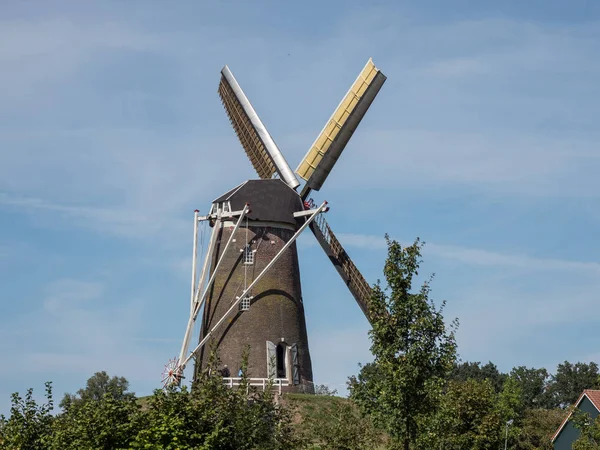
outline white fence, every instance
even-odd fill
[[[265,378],[248,378],[247,380],[249,386],[261,387],[264,391],[269,383],[272,382],[273,387],[277,388],[280,395],[282,392],[282,387],[288,386],[290,385],[287,379],[283,379],[277,378],[273,379]],[[224,377],[223,382],[230,387],[238,386],[241,384],[242,378],[240,377]]]

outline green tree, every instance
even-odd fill
[[[430,280],[422,284],[419,291],[411,293],[414,277],[418,276],[422,244],[419,239],[405,249],[386,235],[388,254],[384,269],[387,286],[383,290],[379,282],[374,287],[369,311],[372,324],[370,335],[375,362],[362,368],[358,377],[350,380],[351,397],[365,412],[370,414],[376,424],[387,429],[391,436],[407,450],[418,435],[419,416],[431,414],[435,409],[436,391],[452,368],[456,357],[455,330],[458,324],[455,319],[449,331],[445,325],[442,313],[445,301],[438,310],[430,299]]]
[[[320,385],[315,385],[314,389],[314,393],[315,395],[326,396],[333,396],[337,395],[337,389],[333,389],[329,388],[329,386],[328,386],[324,384]]]
[[[291,413],[276,401],[272,384],[259,393],[250,386],[245,375],[239,388],[227,388],[215,369],[216,357],[211,356],[211,368],[202,372],[191,392],[186,389],[157,390],[146,402],[146,406],[142,408],[133,393],[127,391],[127,380],[117,377],[109,378],[104,371],[89,378],[85,388],[78,391],[78,396],[66,396],[63,411],[53,418],[50,413],[52,406],[51,384],[47,384],[47,403],[40,406],[34,401],[32,390],[28,391],[24,399],[14,393],[10,418],[0,417],[0,448],[19,450],[82,450],[135,448],[140,449],[217,450],[222,449],[251,450],[273,450],[299,448],[300,440],[294,436]],[[244,374],[247,364],[247,351],[243,361]]]
[[[318,415],[314,412],[307,415],[302,424],[304,434],[303,438],[307,445],[320,450],[370,450],[380,447],[384,441],[381,431],[376,429],[369,416],[363,416],[356,405],[349,399],[330,397],[326,403],[324,401]]]
[[[474,379],[479,381],[490,380],[496,392],[500,392],[507,378],[507,374],[501,373],[498,369],[496,365],[490,361],[486,364],[482,366],[480,362],[464,362],[460,364],[456,364],[451,373],[450,379],[460,381],[465,381],[469,379]]]
[[[490,380],[478,380],[471,377],[464,381],[451,381],[447,384],[445,393],[441,398],[440,405],[435,415],[427,419],[428,427],[423,426],[423,431],[420,436],[418,448],[441,448],[450,450],[459,449],[470,449],[475,450],[489,447],[498,443],[498,430],[502,420],[494,409],[496,402],[496,393]]]
[[[28,389],[24,398],[17,393],[12,394],[10,415],[8,419],[4,415],[0,415],[0,447],[4,449],[13,450],[19,450],[23,449],[32,450],[39,450],[46,449],[51,435],[51,430],[53,419],[51,412],[53,408],[52,387],[50,382],[45,383],[45,391],[46,403],[39,405],[33,397],[33,389]]]
[[[549,374],[545,368],[536,369],[523,366],[519,366],[512,369],[509,376],[517,382],[521,390],[523,404],[525,408],[539,408],[545,406],[548,402],[546,390],[549,380]]]
[[[490,379],[478,380],[470,378],[465,381],[449,381],[445,388],[445,393],[441,395],[439,407],[434,415],[427,417],[421,428],[421,432],[418,439],[417,448],[422,449],[434,449],[459,450],[463,449],[478,450],[498,449],[504,442],[506,421],[517,419],[522,408],[520,400],[521,396],[517,384],[507,380],[501,393],[496,393],[494,385]],[[519,429],[515,421],[509,429],[509,441],[513,441],[519,433]]]
[[[370,413],[377,410],[379,399],[378,393],[380,388],[385,382],[385,378],[383,373],[375,362],[363,365],[359,364],[359,371],[358,376],[351,375],[346,383],[351,396],[360,406],[362,413]],[[360,396],[360,400],[356,399]]]
[[[50,449],[108,449],[127,448],[137,432],[137,426],[139,407],[134,393],[128,391],[129,382],[123,377],[110,376],[103,370],[94,374],[86,382],[85,388],[79,389],[76,395],[66,394],[60,404],[63,410],[55,419],[53,425],[53,436]]]
[[[560,409],[546,409],[538,408],[534,409],[526,409],[521,421],[521,427],[520,432],[516,439],[514,450],[553,450],[553,445],[551,442],[551,438],[564,418],[565,412]]]
[[[62,409],[74,402],[94,400],[99,401],[103,399],[106,394],[108,394],[117,400],[126,397],[135,397],[134,393],[128,391],[129,387],[129,382],[123,377],[112,376],[112,378],[105,371],[97,372],[86,381],[86,387],[78,390],[76,395],[66,393],[61,401],[59,405]]]
[[[598,417],[593,421],[588,413],[579,410],[574,412],[570,419],[573,423],[580,431],[580,435],[576,442],[574,442],[572,446],[573,450],[600,450],[600,421]]]
[[[131,444],[132,448],[152,450],[223,449],[247,450],[252,449],[285,449],[294,448],[298,445],[293,434],[290,413],[275,401],[272,385],[268,385],[265,391],[258,392],[249,385],[246,377],[247,351],[242,356],[242,380],[239,387],[230,388],[225,385],[215,369],[218,365],[218,358],[212,353],[208,368],[196,374],[197,378],[190,393],[186,388],[178,389],[157,390],[149,400],[148,405],[139,422],[139,431]]]
[[[120,396],[118,392],[113,391],[114,387],[110,387],[101,399],[86,396],[66,405],[64,411],[55,418],[53,425],[53,439],[49,449],[56,450],[72,450],[115,449],[128,448],[137,432],[138,428],[138,422],[139,406],[135,397],[130,395]]]
[[[595,389],[599,387],[600,380],[599,375],[598,366],[595,362],[585,363],[578,362],[574,365],[567,361],[558,365],[556,373],[552,378],[548,390],[548,400],[547,407],[551,408],[556,407],[565,408],[574,403],[585,389]]]

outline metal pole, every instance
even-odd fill
[[[220,217],[218,216],[215,223],[205,258],[201,278],[196,290],[196,295],[200,288],[204,283],[206,268],[210,265],[213,251],[215,246],[216,239],[219,232],[221,222],[220,221]],[[180,352],[178,362],[182,361],[186,354],[189,347],[189,340],[192,334],[195,320],[194,313],[195,313],[195,309],[189,313],[190,315],[184,336],[184,338]]]
[[[219,268],[230,245],[233,239],[235,234],[246,214],[250,212],[249,208],[249,204],[246,203],[236,224],[227,242],[217,263],[201,297],[199,299],[196,306],[193,316],[195,320],[200,308],[203,303],[208,292],[216,276],[218,268]]]
[[[197,351],[200,350],[213,333],[247,294],[260,280],[263,276],[277,261],[284,252],[294,243],[297,238],[323,209],[327,206],[326,200],[320,207],[316,209],[315,213],[311,216],[305,222],[292,237],[254,280],[244,291],[219,320],[184,361],[181,365],[181,371],[185,368],[190,359],[194,356]]]
[[[218,269],[232,241],[236,231],[239,227],[244,217],[249,211],[249,205],[246,203],[237,222],[234,229],[229,238],[227,243],[224,248],[221,256],[214,269],[201,298],[194,302],[194,308],[191,313],[186,330],[179,358],[179,362],[185,358],[193,328],[195,321],[212,283],[216,275]],[[207,255],[207,261],[203,269],[203,276],[201,282],[198,286],[197,292],[201,290],[207,264],[210,264],[210,260],[214,246],[214,241],[219,230],[216,228],[220,226],[220,221],[218,217],[213,232],[213,241],[211,241],[211,246]]]
[[[505,444],[504,449],[507,450],[508,432],[508,427],[513,424],[514,419],[510,419],[510,420],[506,422],[506,427],[505,440]]]
[[[212,255],[212,251],[214,248],[216,240],[220,227],[220,219],[217,218],[213,231],[211,235],[204,262],[200,276],[200,278],[195,290],[194,297],[194,304],[196,301],[196,299],[199,293],[199,291],[204,284],[206,277],[206,273],[209,268],[211,261]],[[192,310],[190,314],[194,313],[193,312],[193,307]]]
[[[192,270],[191,292],[190,305],[190,313],[193,313],[194,309],[194,304],[196,288],[197,270],[197,258],[198,236],[198,220],[199,210],[196,209],[194,212],[194,228],[193,247]]]
[[[210,265],[212,261],[212,257],[214,249],[216,245],[217,238],[221,228],[221,216],[218,214],[214,224],[213,229],[205,257],[203,266],[199,282],[196,287],[194,303],[197,303],[200,290],[204,285],[207,271],[210,269]]]

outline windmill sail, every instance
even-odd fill
[[[226,65],[221,72],[222,76],[219,86],[218,92],[234,129],[244,149],[260,178],[267,179],[278,173],[279,177],[293,189],[299,186],[299,182],[277,146],[228,67]]]
[[[321,215],[320,217],[311,224],[310,228],[320,244],[349,289],[356,301],[368,320],[371,321],[369,305],[372,293],[372,288],[349,257],[327,223]]]
[[[306,199],[311,189],[319,190],[335,164],[358,125],[387,78],[374,64],[370,58],[367,63],[307,153],[296,170],[297,174],[307,182],[302,191],[301,196]]]

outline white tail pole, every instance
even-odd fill
[[[194,312],[194,303],[196,290],[197,270],[197,261],[198,239],[198,221],[199,211],[195,209],[194,214],[194,227],[193,246],[192,269],[191,291],[190,304],[190,313]]]
[[[196,296],[198,291],[204,283],[204,276],[207,268],[210,264],[216,241],[217,236],[219,232],[221,222],[220,220],[220,216],[217,216],[213,229],[208,249],[205,258],[200,282],[197,287],[196,292]],[[190,315],[186,329],[178,361],[181,361],[185,356],[189,347],[189,340],[193,332],[195,306],[190,313]]]
[[[292,237],[254,280],[244,291],[201,341],[185,360],[181,363],[180,368],[182,373],[189,361],[204,345],[214,332],[222,323],[231,312],[263,276],[276,262],[285,251],[294,243],[297,238],[315,218],[320,213],[326,208],[328,202],[324,201],[298,230]]]
[[[234,229],[230,236],[219,260],[213,271],[213,273],[208,282],[201,297],[195,302],[193,312],[192,310],[188,322],[180,354],[179,361],[183,360],[185,357],[189,347],[189,341],[193,332],[194,324],[201,307],[216,275],[218,269],[231,243],[236,232],[245,216],[249,211],[249,206],[247,203],[243,209]],[[207,258],[203,270],[203,276],[206,272],[206,268],[212,258],[218,230],[220,226],[220,220],[218,217],[213,230],[213,236],[211,239],[211,243],[210,250],[207,254]],[[201,282],[198,286],[197,293],[202,288],[203,280]]]
[[[225,246],[217,263],[207,284],[201,297],[198,299],[193,316],[195,320],[201,306],[202,305],[215,278],[218,270],[231,243],[232,242],[236,232],[237,231],[246,215],[250,212],[249,205],[247,202],[242,210],[239,218]]]
[[[203,286],[206,278],[206,274],[211,262],[218,234],[220,229],[221,223],[221,216],[217,215],[211,236],[205,259],[201,273],[200,279],[196,287],[194,301],[194,305],[197,301],[199,293]],[[191,315],[195,309],[192,308]]]

